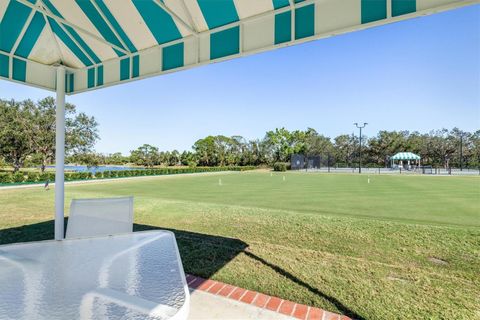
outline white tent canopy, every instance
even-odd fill
[[[0,78],[51,90],[57,92],[56,171],[56,216],[55,239],[63,239],[64,177],[64,160],[65,94],[73,94],[148,77],[176,71],[268,50],[425,15],[462,6],[479,3],[479,0],[75,0],[0,0]]]
[[[404,167],[404,161],[406,161],[407,170],[411,168],[411,164],[414,163],[419,166],[420,166],[420,162],[421,158],[420,156],[414,153],[410,152],[399,152],[394,155],[390,157],[392,169],[394,166],[395,161],[398,161],[400,167]]]
[[[420,160],[421,158],[420,156],[411,152],[400,152],[389,158],[392,160]]]

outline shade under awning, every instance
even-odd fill
[[[56,90],[56,76],[55,65],[66,65],[66,93],[70,94],[170,72],[302,42],[432,13],[478,2],[478,0],[75,0],[0,0],[0,77],[52,90]]]

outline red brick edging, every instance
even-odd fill
[[[202,278],[187,274],[186,277],[187,283],[190,288],[207,292],[212,294],[239,301],[286,315],[305,320],[351,320],[351,318],[323,310],[318,308],[312,307],[275,297],[270,296],[257,292],[244,289],[217,281]]]

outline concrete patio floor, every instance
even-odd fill
[[[301,304],[234,286],[213,280],[203,278],[187,274],[186,279],[190,290],[191,298],[189,320],[204,319],[222,319],[226,320],[249,319],[273,319],[284,320],[288,319],[311,320],[351,320],[351,318],[314,307]]]
[[[196,290],[190,290],[191,294],[191,299],[189,320],[224,319],[222,320],[256,319],[260,320],[271,319],[285,320],[294,318],[275,312],[249,304],[209,293]]]

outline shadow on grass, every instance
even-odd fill
[[[244,251],[244,254],[248,257],[253,259],[259,262],[275,271],[277,273],[287,278],[291,281],[305,288],[316,295],[328,301],[332,304],[336,306],[339,311],[343,314],[355,319],[360,320],[365,318],[355,313],[344,305],[337,299],[322,292],[318,289],[305,282],[289,272],[276,265],[271,263],[260,257],[248,251]]]
[[[175,235],[186,274],[188,273],[205,278],[210,278],[238,255],[243,252],[249,246],[244,242],[237,239],[203,234],[180,230],[157,227],[148,225],[134,224],[134,231],[142,231],[159,229],[172,231]]]
[[[138,224],[134,224],[134,231],[143,231],[160,229],[174,232],[181,256],[184,267],[186,273],[191,273],[204,278],[209,278],[247,248],[247,244],[240,240],[231,238],[201,234],[192,232],[147,225]],[[0,230],[0,244],[46,240],[50,240],[54,238],[54,220]],[[65,218],[65,231],[68,220],[68,218]]]
[[[160,229],[174,231],[184,267],[185,272],[205,278],[210,278],[238,255],[243,253],[248,257],[261,263],[265,266],[294,283],[301,286],[316,295],[336,306],[339,311],[345,315],[360,320],[364,318],[349,309],[337,299],[328,295],[280,267],[258,256],[247,250],[248,244],[238,239],[197,233],[186,231],[139,224],[134,224],[134,231],[143,231]],[[0,230],[0,244],[46,240],[53,239],[54,235],[54,220],[39,223],[6,229]],[[66,217],[65,222],[65,229],[68,219]]]
[[[54,220],[48,221],[6,229],[0,230],[0,244],[5,244],[21,242],[37,241],[46,240],[52,240],[54,237]],[[66,229],[67,220],[69,219],[65,219],[65,227]]]

